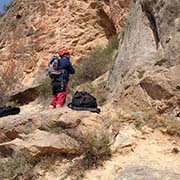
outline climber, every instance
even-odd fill
[[[69,79],[69,74],[74,74],[75,72],[75,70],[70,61],[70,54],[68,50],[64,48],[58,51],[58,56],[53,56],[50,61],[48,65],[48,73],[51,79],[52,79],[52,84],[51,82],[53,95],[49,108],[51,108],[49,109],[62,107],[65,103],[66,98],[67,94],[68,87],[67,86]]]

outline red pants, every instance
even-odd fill
[[[66,88],[64,92],[58,93],[55,95],[54,94],[51,100],[51,105],[55,107],[58,105],[62,107],[65,103],[66,98],[68,89],[67,85]]]

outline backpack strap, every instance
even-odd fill
[[[81,111],[88,111],[96,113],[100,114],[99,113],[101,112],[100,108],[94,108],[80,107],[76,107],[71,105],[71,104],[70,102],[67,106],[72,109],[74,110]]]
[[[70,108],[72,108],[72,102],[71,102],[66,105]]]

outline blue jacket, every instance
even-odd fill
[[[62,57],[59,61],[59,65],[58,65],[60,69],[63,69],[64,70],[63,75],[62,77],[57,77],[57,81],[58,79],[59,78],[63,78],[67,83],[69,80],[69,74],[74,74],[75,72],[75,70],[70,61],[68,58],[63,57],[63,59]]]

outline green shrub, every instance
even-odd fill
[[[46,128],[45,130],[53,134],[59,134],[63,132],[63,128],[57,125],[58,126],[54,125],[56,126]]]
[[[84,83],[86,82],[90,82],[94,80],[98,77],[106,72],[111,69],[112,65],[114,61],[114,53],[117,49],[119,40],[118,40],[117,36],[115,36],[111,38],[105,48],[99,47],[94,48],[93,50],[79,60],[79,63],[75,66],[76,72],[71,81],[70,82],[70,87],[74,87]]]
[[[0,106],[4,106],[6,101],[5,89],[1,80],[0,81],[0,95],[1,93],[0,100]]]
[[[51,83],[51,79],[48,77],[46,78],[40,82],[40,86],[38,88],[39,94],[40,92],[40,97],[43,98],[47,98],[51,96],[52,92]]]
[[[142,120],[138,119],[139,118],[134,118],[134,124],[136,128],[141,129],[144,125],[148,125],[150,127],[154,129],[161,128],[165,128],[167,133],[171,135],[173,135],[180,136],[180,122],[174,117],[170,117],[161,115],[161,116],[156,113],[157,112],[150,111],[145,113]]]
[[[53,32],[50,32],[49,36],[50,38],[54,38],[56,34],[55,31],[51,31]]]
[[[176,135],[180,137],[180,122],[178,120],[170,118],[171,119],[166,120],[165,122],[165,126],[167,130],[167,133],[172,135]]]
[[[81,85],[80,88],[83,91],[89,92],[91,94],[95,97],[96,97],[96,99],[99,106],[100,104],[100,106],[104,104],[106,102],[107,96],[107,91],[108,93],[106,86],[105,88],[105,83],[107,82],[103,82],[99,84],[99,85],[95,87],[91,84],[93,83],[86,83]]]
[[[111,157],[110,144],[108,136],[106,132],[100,132],[97,134],[91,134],[84,139],[83,146],[84,152],[85,154],[84,158],[81,163],[82,163],[81,165],[85,168],[83,169],[88,169],[92,167],[96,167],[103,164],[102,163],[103,161],[108,159]]]
[[[22,177],[22,179],[29,179],[26,177],[32,177],[32,173],[33,163],[28,160],[28,159],[21,155],[14,154],[12,157],[9,157],[5,160],[4,161],[0,160],[0,179],[16,179],[20,177]]]
[[[0,104],[1,106],[6,104],[8,98],[7,96],[7,92],[10,92],[18,82],[17,76],[16,73],[17,73],[14,67],[15,67],[15,63],[16,62],[12,61],[10,62],[9,62],[5,68],[1,73],[0,78],[0,93],[1,95],[0,100]]]

